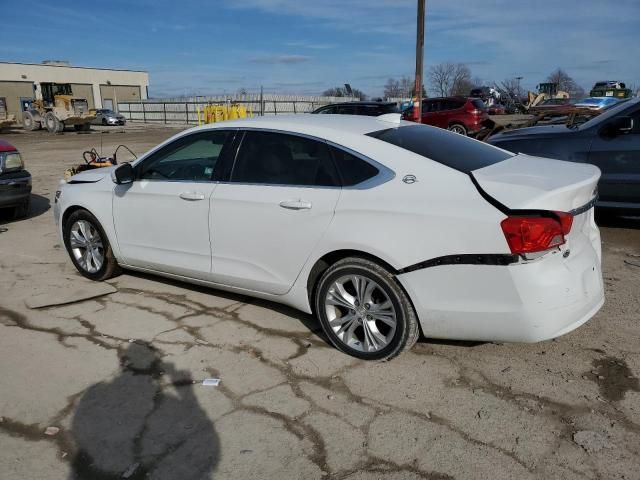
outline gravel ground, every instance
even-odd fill
[[[178,127],[127,126],[111,128],[95,127],[91,134],[16,131],[2,136],[21,149],[34,179],[34,206],[31,218],[13,222],[5,211],[0,218],[0,468],[2,479],[272,479],[293,478],[482,479],[640,479],[640,220],[611,220],[602,231],[607,302],[597,316],[580,329],[556,340],[532,345],[420,341],[412,351],[388,363],[366,363],[339,353],[326,343],[314,318],[279,305],[129,272],[102,285],[86,281],[76,273],[57,237],[51,211],[53,193],[64,170],[81,160],[81,152],[102,143],[106,153],[122,142],[139,154],[178,131]],[[219,386],[202,386],[203,378],[221,378]],[[67,305],[30,308],[70,300]]]

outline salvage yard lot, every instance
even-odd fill
[[[531,345],[431,341],[423,338],[411,351],[387,363],[361,362],[329,347],[313,317],[272,303],[129,272],[104,284],[94,284],[77,274],[56,234],[51,208],[56,185],[65,169],[81,161],[81,152],[95,147],[109,153],[123,143],[139,154],[179,131],[177,127],[131,125],[124,128],[93,127],[91,134],[16,131],[2,136],[21,151],[34,178],[33,212],[29,219],[13,222],[5,212],[0,217],[0,466],[3,479],[124,478],[347,478],[352,479],[545,478],[640,478],[640,219],[615,220],[602,228],[604,276],[607,300],[602,310],[586,325],[560,339]],[[202,386],[203,378],[221,378],[220,386]]]

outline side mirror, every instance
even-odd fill
[[[603,134],[610,136],[615,136],[627,134],[633,130],[634,126],[634,122],[632,118],[628,116],[621,116],[615,118],[610,122],[606,124],[603,130]]]
[[[129,184],[133,182],[135,177],[133,168],[130,163],[123,163],[114,170],[112,174],[112,180],[117,184]]]

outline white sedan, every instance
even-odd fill
[[[604,303],[599,232],[592,212],[600,170],[593,166],[515,154],[438,128],[400,121],[398,114],[375,117],[332,115],[276,116],[226,122],[187,130],[162,143],[131,164],[79,173],[59,188],[54,209],[59,232],[74,265],[85,277],[100,281],[118,274],[123,268],[152,273],[279,302],[316,315],[330,341],[341,351],[363,359],[388,359],[413,346],[420,334],[432,338],[535,342],[559,336],[578,327],[594,315]]]

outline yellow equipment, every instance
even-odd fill
[[[232,120],[253,117],[252,111],[247,109],[243,104],[207,104],[201,111],[199,107],[197,109],[198,125],[215,123],[227,120]]]

